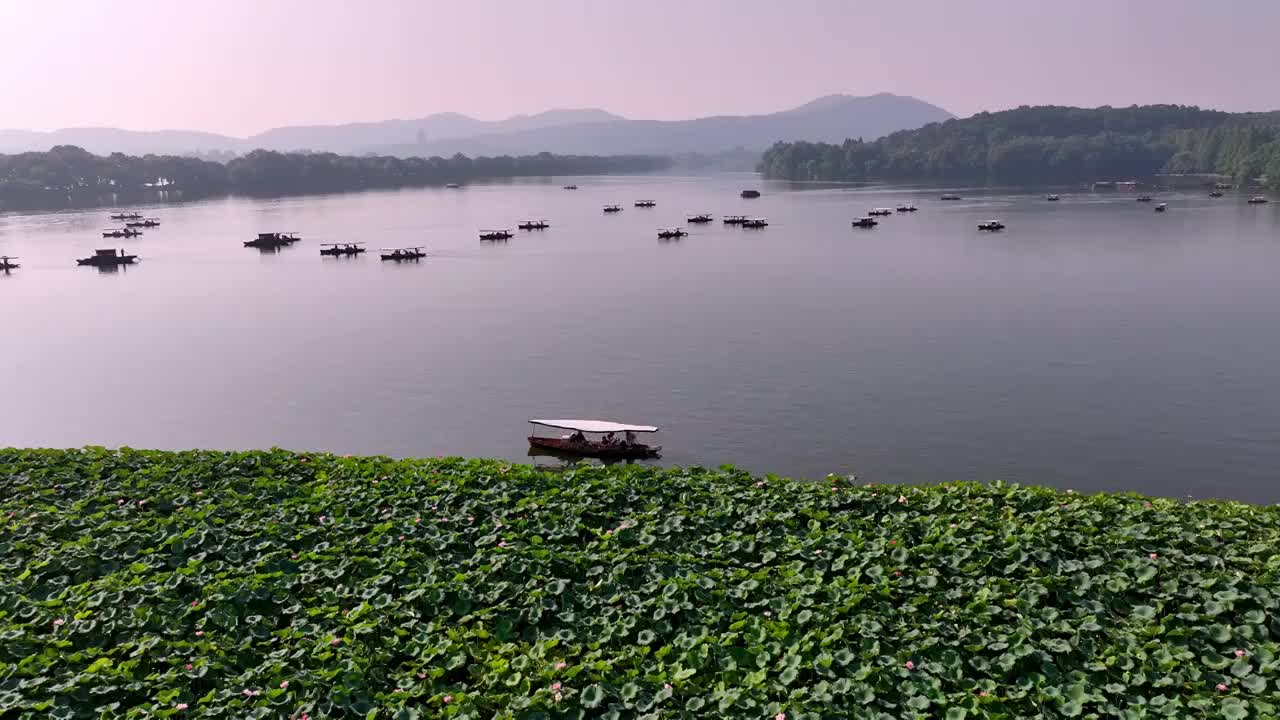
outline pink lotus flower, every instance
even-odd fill
[[[1221,683],[1216,685],[1216,689],[1221,692],[1224,692],[1228,690],[1227,684]]]
[[[192,663],[189,663],[185,664],[185,669],[189,671],[194,669],[193,668],[193,664]]]
[[[117,502],[118,505],[123,505],[125,502],[125,500],[123,499],[119,499]],[[14,515],[12,514],[14,513],[10,513],[10,516]]]
[[[611,536],[613,534],[613,530],[606,530],[604,534],[607,536]]]
[[[1153,552],[1154,553],[1150,553],[1149,557],[1151,560],[1155,560],[1158,558],[1158,554]]]
[[[775,716],[774,720],[786,720],[786,716],[785,712],[780,712]]]
[[[287,689],[289,686],[289,681],[285,680],[280,683],[279,687],[282,689]]]
[[[955,529],[957,526],[957,524],[955,523],[950,523],[949,526],[951,529]]]
[[[206,633],[202,630],[198,630],[194,633],[196,637],[203,637]]]
[[[907,661],[905,665],[906,669],[910,670],[914,670],[915,666],[913,662],[911,661]]]
[[[896,540],[890,540],[888,544],[891,545],[896,545]]]
[[[755,486],[759,488],[765,486],[766,482],[762,480],[755,482]]]
[[[305,713],[303,713],[299,719],[300,720],[310,720],[309,715]]]
[[[416,675],[418,679],[424,679],[427,677],[426,673],[421,673],[421,672]]]
[[[562,685],[558,680],[557,682],[553,683],[551,687],[554,690],[558,691],[561,689]]]
[[[560,702],[562,698],[562,694],[560,692],[556,692],[557,693],[554,693],[553,699],[556,703]]]
[[[203,490],[197,490],[195,493],[196,496],[203,496],[204,492]]]
[[[501,541],[496,545],[500,548],[504,548],[508,545],[505,541]]]
[[[989,695],[988,691],[983,690],[978,693],[980,697],[988,697]]]
[[[191,607],[196,607],[198,606],[198,602],[197,600],[193,600],[191,603]]]
[[[405,692],[403,688],[398,687],[394,689],[394,693],[403,693]]]
[[[1238,649],[1234,651],[1235,656],[1238,658],[1245,657],[1246,653],[1243,649]]]
[[[175,705],[175,709],[180,711],[185,710],[189,707],[187,703],[179,703]]]
[[[566,668],[567,667],[567,663],[563,662],[557,662],[555,665],[555,669],[558,670],[562,670]]]
[[[447,705],[447,704],[451,703],[454,699],[452,695],[446,695],[442,698],[442,702]]]
[[[54,627],[63,625],[65,621],[63,619],[59,618],[54,620],[53,623]]]
[[[903,495],[900,495],[896,501],[900,504],[904,504],[907,502],[907,498]]]
[[[668,690],[668,691],[672,690],[673,686],[669,683],[664,683],[664,690]]]
[[[298,554],[297,553],[293,553],[290,555],[290,559],[295,560],[298,558]]]
[[[416,524],[421,522],[421,518],[419,517],[418,517],[414,519],[415,524]]]
[[[327,516],[325,515],[320,515],[319,517],[319,521],[324,522],[327,518]]]
[[[332,646],[336,646],[340,644],[341,643],[341,639],[335,637],[330,640],[330,645]]]
[[[401,535],[397,538],[401,541],[405,540],[405,536],[403,535]]]

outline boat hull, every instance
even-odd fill
[[[528,440],[531,446],[552,450],[562,453],[591,457],[610,459],[641,459],[659,457],[661,446],[634,444],[624,446],[620,444],[608,445],[597,443],[574,441],[566,437],[557,438],[534,436],[529,436]]]

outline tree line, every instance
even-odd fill
[[[1230,113],[1174,104],[1120,108],[1028,107],[929,124],[919,129],[897,132],[874,141],[850,139],[841,144],[779,142],[766,151],[758,168],[767,178],[836,181],[891,180],[942,180],[1042,182],[1140,178],[1162,173],[1221,173],[1246,181],[1265,176],[1270,187],[1280,188],[1280,113]]]
[[[670,167],[668,158],[648,156],[567,156],[544,153],[530,156],[401,158],[386,156],[343,156],[330,153],[283,153],[258,149],[224,164],[190,157],[148,155],[139,157],[117,153],[100,157],[75,146],[56,146],[48,151],[0,155],[0,210],[44,209],[102,204],[118,204],[171,195],[189,198],[228,194],[283,195],[425,186],[485,179],[539,176],[650,172]]]

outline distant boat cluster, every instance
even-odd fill
[[[147,218],[136,212],[117,211],[109,214],[109,219],[123,222],[125,226],[103,229],[102,236],[108,238],[133,238],[141,236],[144,229],[158,228],[162,223],[156,218]],[[121,248],[96,249],[92,256],[76,259],[77,265],[109,269],[136,263],[140,257]],[[261,232],[254,238],[243,242],[243,246],[273,253],[302,241],[299,232]],[[914,204],[901,204],[894,207],[876,207],[850,222],[853,228],[868,229],[877,227],[883,218],[898,214],[916,213],[919,209]],[[333,242],[320,244],[320,255],[330,257],[353,257],[366,253],[365,242]],[[400,262],[420,260],[428,256],[423,245],[394,248],[380,248],[380,256],[383,261]],[[721,218],[723,225],[751,229],[761,229],[770,226],[767,218],[742,215],[726,215]],[[506,242],[516,235],[511,229],[479,230],[479,240],[486,242]],[[667,241],[687,237],[690,233],[681,227],[662,227],[657,230],[657,239]],[[546,219],[525,219],[515,225],[521,231],[537,231],[549,229],[551,225]],[[714,223],[714,216],[710,211],[686,214],[686,223],[701,225]],[[16,256],[0,256],[0,273],[6,274],[21,267]],[[997,232],[1007,228],[1002,220],[990,219],[977,224],[980,231]],[[641,199],[633,202],[635,208],[651,209],[658,205],[655,200]],[[1230,185],[1215,184],[1208,196],[1219,199]],[[603,205],[603,212],[610,215],[622,212],[623,208],[620,204]],[[1263,205],[1269,202],[1265,196],[1257,195],[1246,200],[1249,205]],[[1143,194],[1135,197],[1137,203],[1155,203],[1155,197]],[[959,201],[961,195],[946,193],[939,196],[940,201]],[[760,194],[758,190],[742,190],[741,198],[758,198]],[[1092,188],[1104,187],[1109,189],[1130,183],[1095,183]],[[1163,213],[1170,209],[1166,202],[1154,204],[1154,212]],[[1047,194],[1045,200],[1051,202],[1061,202],[1060,194]],[[577,185],[565,185],[565,189],[577,190]]]

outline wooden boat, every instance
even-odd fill
[[[320,254],[323,256],[352,256],[366,252],[363,242],[355,242],[351,243],[325,243],[321,244]]]
[[[1269,202],[1267,198],[1263,196],[1255,196],[1247,200],[1248,204],[1265,204]]]
[[[641,208],[652,208],[656,206],[656,202],[652,200],[638,200],[634,202],[634,207]]]
[[[861,218],[853,220],[851,223],[853,228],[861,228],[865,229],[877,227],[878,221],[874,218],[870,216],[866,216]]]
[[[482,241],[504,241],[513,238],[513,233],[509,230],[481,230],[478,237]]]
[[[750,199],[759,198],[761,195],[760,191],[751,189],[749,189],[740,191],[740,197],[746,199]]]
[[[1046,201],[1055,202],[1060,201],[1060,196],[1056,194],[1050,194],[1046,196]]]
[[[875,208],[868,212],[869,217],[870,216],[876,217],[881,216],[888,216],[893,214],[893,210],[889,208]]]
[[[604,213],[616,213],[622,211],[622,206],[616,205],[606,205],[602,208]]]
[[[709,213],[701,213],[687,216],[687,222],[698,224],[709,223],[713,221],[713,216]]]
[[[724,216],[723,221],[724,225],[740,225],[747,221],[748,217],[739,215],[732,215],[728,216]]]
[[[445,188],[448,189],[457,189],[461,186],[457,183],[450,182],[452,183],[446,183]]]
[[[739,226],[746,229],[759,229],[767,227],[769,224],[766,218],[753,218],[743,221]]]
[[[263,249],[269,249],[284,246],[288,246],[300,240],[296,233],[290,233],[271,232],[267,233],[259,233],[255,239],[243,242],[244,247],[251,247]]]
[[[990,220],[985,222],[979,223],[978,228],[979,230],[992,231],[999,231],[1005,229],[1006,226],[1001,222],[997,220]]]
[[[125,212],[121,212],[117,213],[109,214],[109,219],[116,220],[133,220],[142,219],[143,216],[139,213]]]
[[[381,260],[398,262],[407,261],[417,261],[426,256],[423,245],[403,248],[381,248]]]
[[[1231,184],[1227,183],[1215,183],[1214,186],[1215,189],[1224,190],[1231,189]]]
[[[902,213],[916,212],[919,210],[915,205],[906,204],[897,206],[896,211]]]
[[[1165,212],[1167,209],[1167,203],[1160,203],[1154,207],[1154,211],[1158,213],[1161,212]]]
[[[689,233],[681,228],[665,228],[658,230],[657,237],[660,239],[676,239],[687,236]]]
[[[551,226],[544,220],[528,220],[518,223],[517,227],[521,230],[541,230],[549,228]]]
[[[1214,190],[1209,193],[1209,197],[1215,198],[1219,198],[1224,196],[1223,192],[1219,190]]]
[[[10,261],[18,259],[16,256],[0,256],[0,270],[6,273],[14,269],[18,269],[20,265]]]
[[[562,189],[569,190],[577,190],[578,186],[576,184],[572,184],[570,185],[565,185]]]
[[[158,227],[160,223],[157,219],[149,218],[148,219],[131,221],[126,223],[126,227],[133,228],[141,227],[148,228]]]
[[[527,439],[531,446],[570,454],[608,459],[639,459],[659,457],[661,446],[642,443],[635,440],[636,434],[641,433],[649,434],[659,431],[656,426],[633,425],[597,420],[554,419],[533,419],[528,422],[535,427]],[[556,436],[537,435],[539,428],[552,428],[572,432]]]
[[[96,249],[94,255],[87,258],[77,259],[77,264],[81,266],[90,266],[103,267],[132,264],[136,261],[138,256],[126,254],[124,250],[108,249]]]
[[[1141,195],[1135,198],[1136,202],[1141,202],[1148,203],[1153,201],[1152,197],[1148,195]]]
[[[961,200],[961,196],[954,194],[943,194],[940,196],[940,200],[945,201],[956,201]]]
[[[102,231],[102,237],[107,238],[127,238],[136,237],[142,235],[142,231],[127,227],[126,228],[116,229],[110,229]]]

